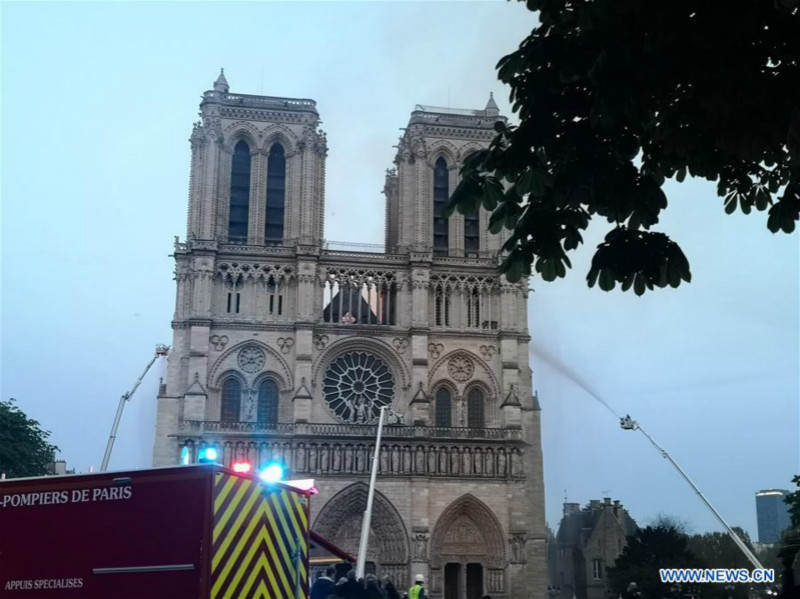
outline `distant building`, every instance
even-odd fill
[[[769,489],[756,492],[756,504],[758,531],[759,543],[774,544],[779,542],[782,534],[791,524],[788,507],[784,500],[790,491],[777,489]]]
[[[604,599],[607,595],[606,569],[613,566],[626,545],[626,537],[636,533],[637,525],[618,500],[612,502],[609,497],[602,500],[592,500],[582,510],[579,503],[564,503],[564,514],[554,541],[549,549],[551,586],[560,590],[555,597],[585,599]]]

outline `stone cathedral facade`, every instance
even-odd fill
[[[295,478],[315,478],[319,492],[312,500],[313,530],[355,555],[357,550],[379,410],[388,407],[367,559],[369,569],[393,575],[404,588],[421,572],[433,599],[473,599],[487,593],[501,599],[546,597],[546,538],[539,407],[532,389],[527,326],[527,284],[510,284],[496,273],[502,238],[487,233],[488,213],[441,218],[441,211],[458,180],[462,159],[492,140],[494,121],[502,119],[492,98],[483,110],[456,110],[417,106],[400,140],[393,168],[386,172],[385,252],[337,250],[323,239],[327,142],[314,100],[232,94],[222,74],[200,103],[200,120],[193,128],[187,239],[175,244],[177,294],[168,374],[159,394],[154,465],[195,461],[199,449],[210,444],[220,449],[222,462],[284,460]]]

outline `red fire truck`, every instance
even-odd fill
[[[300,599],[308,596],[309,530],[310,491],[302,491],[283,483],[265,484],[255,477],[210,464],[148,470],[7,480],[0,483],[0,597],[62,599],[236,599],[249,598]]]

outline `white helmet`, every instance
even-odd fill
[[[424,578],[422,574],[417,574],[415,577],[415,581],[421,583],[425,582],[424,581]]]

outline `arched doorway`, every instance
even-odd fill
[[[478,599],[487,593],[503,594],[505,590],[505,577],[506,559],[504,538],[499,522],[493,512],[481,501],[469,493],[454,501],[443,513],[437,522],[432,535],[430,553],[431,579],[431,597],[435,599]]]
[[[374,499],[367,555],[367,572],[371,571],[379,575],[387,574],[393,577],[398,588],[408,587],[409,552],[407,531],[400,515],[388,499],[376,489]],[[368,492],[368,486],[363,483],[355,483],[342,490],[326,503],[315,519],[313,529],[318,533],[349,553],[357,556],[361,530]]]

